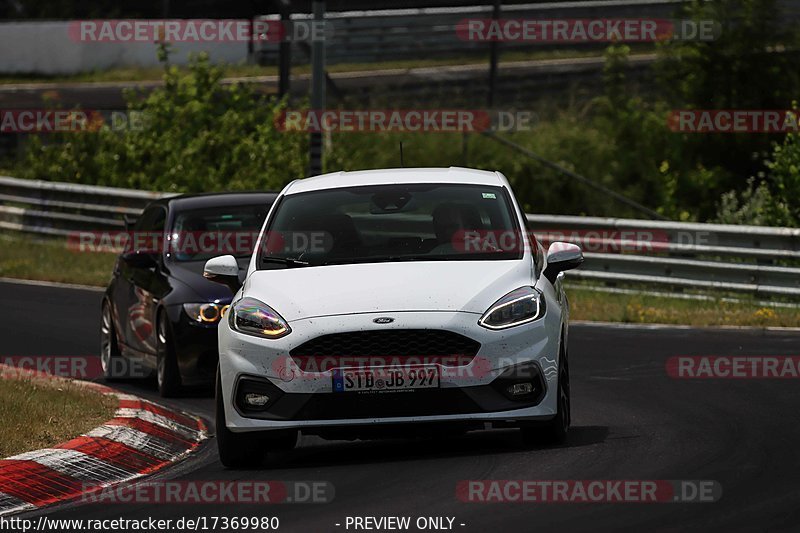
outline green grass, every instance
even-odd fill
[[[624,294],[600,292],[587,289],[579,283],[573,283],[568,288],[572,320],[642,323],[681,324],[697,326],[719,326],[800,327],[800,304],[793,307],[769,307],[740,295],[738,303],[721,300],[699,300],[637,294]],[[100,286],[107,286],[116,255],[108,253],[79,252],[68,249],[64,240],[54,239],[38,239],[9,232],[0,233],[0,244],[4,252],[0,255],[0,277],[21,278]]]
[[[114,398],[62,380],[0,378],[0,458],[59,444],[91,430],[113,417],[117,403]]]
[[[102,82],[147,81],[160,80],[164,69],[158,65],[153,67],[124,67],[86,72],[80,74],[51,76],[31,74],[27,75],[12,75],[0,76],[0,84],[80,82]],[[425,58],[367,63],[340,63],[327,65],[328,73],[335,73],[389,69],[408,69],[451,65],[488,64],[488,54],[484,56],[472,56],[441,58]],[[515,61],[594,57],[602,56],[602,50],[578,50],[562,49],[541,51],[517,51],[501,53],[500,63]],[[225,77],[252,77],[278,74],[277,66],[263,66],[248,64],[227,64],[222,66]],[[309,64],[292,66],[292,75],[309,74],[311,69]],[[630,46],[634,51],[644,53],[655,51],[653,45]]]
[[[56,239],[38,239],[9,232],[0,232],[0,277],[18,278],[100,286],[105,286],[110,279],[116,255],[108,253],[73,251],[67,247],[66,240]]]
[[[800,304],[790,307],[766,306],[759,302],[750,301],[744,296],[739,296],[740,301],[735,302],[718,299],[703,300],[674,298],[641,294],[626,294],[610,293],[567,287],[570,304],[570,319],[575,320],[602,321],[638,324],[644,323],[677,324],[697,326],[745,326],[768,327],[800,327]]]

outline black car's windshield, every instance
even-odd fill
[[[250,257],[270,205],[265,204],[251,205],[217,206],[209,208],[181,211],[176,214],[173,224],[170,239],[170,247],[173,258],[178,261],[204,261],[216,256],[229,254],[238,257]]]
[[[278,268],[340,264],[402,261],[519,259],[522,254],[518,240],[519,232],[507,191],[503,187],[451,184],[367,186],[329,189],[285,196],[277,207],[262,244],[260,268]]]

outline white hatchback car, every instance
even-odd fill
[[[547,252],[526,228],[526,219],[502,173],[466,169],[408,168],[335,173],[294,181],[281,192],[268,215],[246,273],[241,273],[232,255],[208,260],[204,276],[230,286],[236,296],[219,329],[219,366],[216,395],[216,427],[221,461],[227,466],[244,466],[266,450],[293,448],[299,431],[328,438],[368,438],[394,432],[430,433],[444,429],[463,431],[493,427],[521,427],[525,441],[563,442],[570,424],[570,394],[567,358],[568,306],[560,274],[584,261],[579,246],[554,242]]]

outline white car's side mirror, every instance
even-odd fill
[[[203,276],[211,281],[223,284],[228,286],[234,294],[238,291],[241,286],[238,275],[239,271],[239,266],[235,257],[231,255],[225,255],[212,258],[205,263]]]
[[[544,272],[544,276],[552,283],[554,283],[559,273],[576,268],[583,263],[584,258],[580,247],[572,243],[560,242],[553,242],[549,247],[546,256],[547,266]]]

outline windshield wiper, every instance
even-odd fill
[[[396,262],[419,261],[428,260],[423,256],[377,256],[375,257],[366,257],[346,258],[336,259],[322,263],[322,265],[332,265],[355,264],[375,263]]]
[[[261,259],[262,263],[274,263],[286,265],[288,267],[302,267],[309,266],[309,262],[297,259],[280,257],[268,256],[262,256]]]

